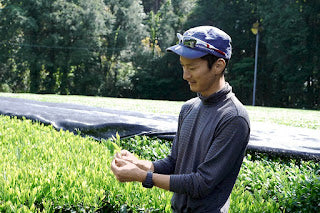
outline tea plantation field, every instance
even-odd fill
[[[126,184],[117,182],[110,170],[110,165],[114,151],[120,148],[112,141],[103,141],[99,143],[89,138],[83,138],[64,131],[59,132],[51,127],[29,121],[0,116],[0,212],[35,212],[39,211],[48,212],[62,211],[90,212],[98,211],[109,212],[116,212],[123,208],[128,208],[135,212],[147,209],[160,209],[164,212],[170,208],[170,199],[171,193],[155,188],[149,191],[134,182]]]
[[[110,162],[115,150],[119,149],[119,146],[135,152],[143,158],[152,160],[163,157],[169,152],[170,142],[144,137],[137,137],[125,140],[103,141],[99,143],[89,138],[83,138],[64,131],[58,132],[51,127],[29,121],[0,116],[0,146],[2,151],[0,158],[0,212],[53,212],[57,211],[68,212],[72,211],[81,212],[117,212],[121,211],[138,212],[170,212],[170,203],[171,193],[155,188],[151,190],[146,190],[136,183],[120,183],[116,181],[109,168]],[[294,212],[314,212],[319,208],[320,196],[319,163],[311,161],[274,159],[255,153],[247,153],[244,163],[232,194],[231,212],[275,212],[279,211]]]
[[[0,115],[0,212],[170,212],[170,205],[171,193],[155,188],[148,190],[137,183],[119,183],[111,173],[110,164],[114,152],[122,148],[134,152],[142,158],[152,160],[162,158],[169,153],[171,142],[149,137],[136,137],[122,140],[115,138],[111,140],[99,142],[63,131],[57,131],[51,127],[24,119],[18,119]],[[230,212],[317,212],[320,207],[320,169],[319,162],[296,159],[283,159],[252,152],[247,152],[238,179],[232,193]],[[172,114],[178,112],[183,102],[166,102],[156,101],[119,99],[117,103],[115,98],[112,103],[116,106],[121,106],[120,102],[127,101],[132,101],[131,108],[127,109],[128,103],[122,105],[122,109],[128,110],[144,109],[157,112],[161,108],[161,113]],[[317,119],[319,112],[315,111],[277,109],[283,117],[301,113],[300,116],[294,116],[295,125],[316,129],[320,128]],[[86,103],[106,106],[106,99],[102,98],[73,96],[63,96],[60,100],[71,100],[75,103]],[[269,118],[269,108],[258,109],[249,107],[250,115],[264,114],[257,118],[269,122],[281,122],[277,119]],[[55,95],[28,95],[33,98],[43,98],[47,101],[58,102]],[[79,102],[74,101],[79,98]],[[154,109],[149,108],[154,105]]]

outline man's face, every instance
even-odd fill
[[[209,96],[214,93],[220,76],[216,75],[215,69],[214,65],[211,70],[208,67],[208,63],[207,61],[200,58],[194,59],[190,59],[180,56],[180,62],[183,69],[183,79],[187,81],[188,81],[190,88],[191,91],[200,93],[201,95],[206,97]]]

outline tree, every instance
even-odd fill
[[[16,53],[17,58],[27,65],[30,72],[30,92],[59,92],[63,94],[69,94],[74,84],[73,79],[75,72],[82,68],[85,70],[84,75],[89,73],[92,76],[100,76],[92,72],[100,70],[93,67],[99,66],[99,52],[101,45],[101,35],[105,35],[105,17],[107,17],[105,6],[101,1],[97,0],[88,2],[83,0],[78,1],[66,1],[58,0],[54,1],[36,0],[28,1],[6,1],[5,12],[1,14],[7,14],[4,20],[5,22],[6,30],[12,32],[6,37],[7,41],[14,39],[19,47]],[[87,80],[86,87],[91,87]],[[90,80],[91,84],[97,82]],[[82,79],[88,79],[86,75]]]
[[[270,106],[302,107],[306,107],[310,108],[319,106],[319,59],[315,56],[319,55],[319,45],[317,41],[319,40],[319,27],[316,23],[319,23],[319,14],[320,4],[316,1],[299,1],[287,0],[285,1],[262,1],[260,11],[263,17],[264,35],[263,41],[267,52],[265,69],[270,77],[268,87],[268,93],[272,94],[268,101]],[[275,7],[281,8],[281,10],[274,10]]]
[[[255,37],[251,34],[250,30],[254,22],[259,21],[263,28],[263,30],[260,34],[257,91],[257,104],[269,106],[319,108],[319,60],[317,56],[319,52],[319,12],[320,10],[319,1],[313,0],[309,1],[279,0],[269,1],[265,0],[253,1],[249,0],[225,1],[199,0],[196,6],[186,22],[185,28],[188,28],[199,25],[213,25],[227,32],[233,38],[233,53],[226,77],[228,81],[235,83],[234,91],[246,105],[252,103],[251,99],[252,89],[252,80],[245,76],[251,76],[249,71],[251,66],[253,71],[253,61],[248,58],[254,58]]]
[[[142,2],[144,9],[145,13],[148,13],[152,11],[155,13],[159,10],[163,1],[164,0],[142,0]]]
[[[92,95],[96,94],[98,90],[98,86],[101,81],[101,76],[99,52],[101,51],[102,43],[102,38],[107,34],[106,25],[106,19],[104,18],[111,16],[105,8],[105,6],[102,1],[97,0],[88,2],[83,0],[79,1],[69,2],[58,0],[53,4],[54,8],[52,15],[54,18],[55,32],[59,39],[58,42],[58,46],[63,47],[56,55],[56,59],[55,63],[59,67],[57,71],[58,73],[60,85],[59,90],[62,94],[73,93]]]
[[[135,97],[140,98],[179,100],[184,100],[190,98],[193,94],[189,92],[189,88],[182,78],[182,74],[181,67],[179,63],[179,58],[172,54],[166,54],[166,48],[177,42],[176,32],[179,32],[181,28],[179,25],[179,17],[175,14],[171,1],[165,1],[156,13],[152,11],[148,14],[147,24],[149,35],[141,42],[141,51],[136,54],[133,61],[133,64],[136,68],[136,73],[132,79]]]
[[[29,71],[25,65],[25,61],[18,56],[18,52],[22,48],[18,43],[21,39],[21,24],[23,21],[23,15],[21,10],[17,6],[8,4],[7,0],[0,3],[0,39],[1,37],[0,46],[0,91],[10,92],[21,91],[29,91],[29,84],[28,86],[29,79]]]
[[[259,21],[264,30],[260,33],[256,103],[260,105],[319,109],[320,95],[320,50],[319,46],[320,34],[320,2],[316,0],[258,0],[230,0],[226,1],[208,0],[94,0],[90,1],[80,0],[27,0],[0,0],[0,91],[35,92],[69,94],[76,94],[184,100],[193,95],[181,78],[181,70],[178,59],[166,53],[166,48],[177,42],[176,33],[182,33],[191,27],[202,25],[213,25],[227,32],[233,38],[233,54],[226,73],[227,80],[234,86],[233,90],[244,104],[251,104],[255,48],[255,37],[250,30],[254,22]]]
[[[132,70],[130,62],[133,56],[138,50],[142,39],[146,32],[143,22],[145,14],[140,0],[105,0],[105,3],[110,11],[114,16],[114,22],[112,26],[110,26],[111,31],[105,38],[104,47],[104,51],[101,56],[101,64],[104,71],[103,83],[101,85],[99,89],[101,94],[106,96],[123,96],[122,92],[127,92],[127,89],[121,90],[123,85],[119,82],[127,82],[124,84],[128,85],[127,81],[119,78],[123,74],[119,72],[124,70],[124,66]]]

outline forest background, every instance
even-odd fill
[[[233,90],[241,101],[249,106],[252,102],[256,37],[251,31],[252,25],[258,21],[261,28],[259,46],[256,105],[280,107],[320,109],[320,0],[314,0],[161,0],[5,0],[0,0],[0,92],[16,92],[90,95],[149,99],[186,100],[195,96],[182,78],[182,70],[177,56],[166,52],[167,47],[177,43],[176,33],[182,33],[191,27],[202,25],[213,25],[225,31],[233,38],[233,54],[226,73],[226,79],[233,86]]]

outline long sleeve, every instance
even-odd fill
[[[219,183],[234,171],[236,171],[235,178],[240,168],[247,143],[248,143],[249,131],[249,125],[245,119],[239,116],[232,119],[221,126],[213,140],[205,159],[197,168],[196,172],[188,174],[179,174],[170,176],[170,191],[178,193],[187,194],[191,197],[196,198],[202,198],[209,194]],[[239,167],[236,170],[235,167]]]
[[[178,121],[178,123],[177,132],[172,144],[171,153],[166,158],[152,162],[154,166],[154,172],[160,174],[173,174],[175,170],[176,161],[178,152],[178,145],[177,145],[180,132],[181,125],[186,115],[190,110],[193,104],[194,99],[192,99],[182,106],[179,116]]]
[[[170,157],[172,156],[170,155],[165,158],[157,161],[155,161],[153,162],[154,168],[154,172],[160,174],[172,174],[174,172],[175,166],[175,162],[174,158]]]

